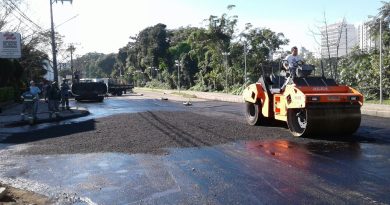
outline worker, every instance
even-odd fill
[[[59,102],[61,98],[60,90],[59,89],[56,81],[54,81],[48,89],[47,97],[48,101],[49,117],[52,118],[53,114],[55,114],[57,118],[59,115]]]
[[[37,115],[39,100],[39,95],[41,92],[41,90],[36,86],[34,81],[32,79],[30,82],[29,92],[33,97],[33,105],[32,114],[34,119],[38,118],[37,117]]]
[[[46,103],[48,102],[47,99],[48,94],[47,94],[50,87],[50,82],[47,80],[45,80],[43,84],[43,89],[42,87],[43,91],[43,96]]]
[[[23,93],[22,92],[21,99],[23,100],[21,116],[22,116],[22,120],[25,120],[25,116],[26,114],[29,115],[34,118],[33,112],[34,106],[34,101],[36,97],[37,96],[32,95],[30,91],[30,88],[28,88],[28,90]]]
[[[70,109],[69,104],[69,92],[70,88],[68,84],[67,85],[67,80],[65,79],[63,79],[63,83],[62,81],[60,88],[61,98],[61,109],[64,110],[65,110],[65,107],[67,111],[68,110]]]
[[[285,60],[286,61],[283,65],[286,70],[290,72],[291,78],[294,78],[296,75],[297,64],[300,63],[302,63],[303,65],[304,62],[301,56],[298,55],[298,48],[295,46],[291,48],[291,54],[286,57]]]

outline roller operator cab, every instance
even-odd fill
[[[332,136],[351,135],[359,128],[361,120],[361,113],[360,109],[363,104],[363,97],[357,90],[345,85],[338,85],[334,79],[325,78],[324,73],[322,68],[322,75],[316,76],[312,65],[305,65],[298,62],[293,69],[290,68],[291,73],[281,70],[281,64],[279,64],[279,76],[272,73],[268,74],[263,70],[263,74],[257,83],[249,85],[243,92],[243,97],[246,104],[246,120],[251,125],[264,125],[273,120],[278,120],[287,122],[289,129],[293,135],[298,137],[323,136]]]

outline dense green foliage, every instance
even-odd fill
[[[248,77],[252,82],[256,80],[260,73],[260,65],[267,62],[271,53],[289,42],[281,33],[276,33],[266,28],[253,28],[249,23],[244,32],[236,33],[238,17],[229,15],[225,13],[220,16],[210,16],[207,21],[208,25],[206,28],[184,27],[172,30],[168,30],[164,24],[159,24],[144,29],[137,36],[131,37],[131,41],[114,56],[110,54],[107,60],[102,57],[91,59],[89,54],[77,60],[82,62],[88,60],[79,69],[83,70],[85,77],[120,76],[141,86],[168,88],[176,88],[180,85],[184,89],[208,91],[237,90],[244,82],[244,42],[247,46],[247,59]],[[235,6],[231,5],[227,7],[230,11]],[[115,58],[114,67],[111,60]]]
[[[340,64],[340,71],[339,75],[340,83],[346,84],[351,86],[357,89],[364,94],[366,99],[379,99],[379,73],[379,54],[374,52],[370,54],[356,50],[350,56],[341,59]],[[387,99],[390,95],[390,73],[389,66],[383,67],[382,76],[382,84],[383,96]],[[387,51],[384,55],[383,65],[390,65],[390,57]]]

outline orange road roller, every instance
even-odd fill
[[[332,136],[352,135],[359,127],[361,122],[361,107],[363,104],[363,95],[356,90],[348,86],[337,84],[334,79],[326,78],[324,74],[324,70],[322,67],[322,75],[317,76],[312,73],[315,69],[314,65],[303,64],[298,62],[294,66],[296,67],[286,72],[282,70],[279,63],[279,75],[270,74],[266,74],[263,68],[263,74],[257,83],[249,85],[243,92],[243,97],[246,104],[246,120],[251,125],[266,125],[273,120],[286,121],[289,129],[294,136],[299,137]],[[295,75],[290,75],[293,71]]]

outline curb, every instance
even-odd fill
[[[59,122],[65,120],[82,117],[84,117],[90,114],[91,113],[87,110],[85,110],[79,109],[80,113],[78,114],[70,115],[66,116],[62,116],[55,118],[49,119],[51,118],[41,118],[35,121],[34,125],[44,123],[55,122]],[[9,123],[3,125],[4,127],[9,128],[22,126],[29,125],[28,119],[23,121],[16,121]]]
[[[386,118],[390,118],[390,111],[377,110],[367,109],[363,109],[362,107],[361,112],[362,114],[367,115],[373,116]]]

